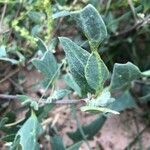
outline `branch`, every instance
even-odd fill
[[[63,105],[72,104],[76,104],[81,103],[85,101],[84,99],[74,100],[57,100],[49,102],[45,102],[47,101],[44,99],[43,99],[39,102],[41,105],[48,104],[59,104]],[[0,100],[4,100],[4,99],[8,101],[11,100],[18,100],[18,96],[14,95],[10,95],[0,94]],[[34,97],[33,99],[35,99]]]
[[[150,23],[150,15],[149,15],[146,17],[141,21],[140,21],[133,26],[128,30],[121,32],[118,33],[114,35],[110,36],[110,38],[115,38],[121,36],[126,36],[130,33],[136,31],[136,29],[138,29],[144,25]]]

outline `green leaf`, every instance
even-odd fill
[[[53,38],[50,42],[47,47],[48,47],[48,50],[52,51],[50,52],[55,52],[55,49],[59,41],[58,42],[58,38]]]
[[[111,97],[111,94],[109,90],[107,89],[109,88],[105,88],[100,95],[96,98],[94,98],[88,101],[87,103],[89,106],[93,106],[98,107],[96,106],[104,107],[108,106],[110,104],[115,101],[115,99]]]
[[[56,60],[54,56],[50,51],[46,51],[44,54],[44,56],[40,59],[38,59],[36,58],[32,60],[33,65],[44,75],[44,84],[47,85],[48,85],[50,81],[52,81],[51,83],[53,82],[58,74],[58,65]]]
[[[79,150],[80,147],[83,142],[81,141],[79,142],[78,142],[74,144],[65,150]]]
[[[100,57],[98,53],[99,52],[94,51],[94,53],[93,51],[88,59],[85,69],[85,76],[87,81],[91,88],[95,90],[96,92],[96,93],[101,91],[103,88],[105,82],[108,78],[109,76],[109,72],[106,66]]]
[[[51,143],[51,149],[54,150],[65,150],[65,146],[64,145],[61,137],[57,135],[53,136],[52,136],[50,141]]]
[[[111,90],[114,90],[129,86],[132,80],[134,80],[141,77],[141,73],[137,66],[136,66],[133,64],[129,62],[125,64],[120,64],[116,63],[114,66],[112,77],[111,82]]]
[[[9,119],[6,117],[4,117],[0,119],[0,129],[4,127],[5,123],[8,122]]]
[[[39,145],[37,141],[38,134],[39,136],[42,132],[42,128],[39,123],[37,119],[37,118],[33,112],[32,113],[32,114],[29,119],[25,122],[17,133],[13,144],[14,144],[18,137],[19,137],[19,145],[18,143],[17,147],[20,146],[21,146],[22,150],[32,150],[39,149]]]
[[[14,139],[16,134],[11,134],[4,136],[0,138],[1,141],[10,142],[12,142]]]
[[[58,90],[54,91],[54,92],[49,98],[48,96],[47,102],[53,102],[51,101],[61,100],[66,96],[69,94],[70,94],[71,91],[66,89],[62,89]]]
[[[92,49],[93,50],[97,49],[99,45],[107,36],[107,32],[106,27],[98,11],[90,4],[88,5],[80,11],[75,12],[71,13],[71,15],[76,21],[78,25],[83,31],[85,35],[88,39]]]
[[[97,113],[101,112],[104,113],[108,113],[119,114],[119,112],[113,110],[105,107],[89,106],[82,106],[81,109],[81,111],[90,112]]]
[[[52,108],[53,109],[55,105],[53,104],[47,104],[45,105],[41,107],[40,106],[37,112],[36,110],[36,114],[37,116],[39,121],[41,121],[46,117],[47,117],[48,114],[51,110],[52,112]]]
[[[42,51],[42,53],[45,53],[47,50],[48,52],[48,50],[44,42],[42,42],[44,41],[39,38],[36,38],[39,40],[37,42],[38,50]]]
[[[110,104],[109,108],[114,110],[117,111],[122,111],[128,108],[132,108],[137,107],[137,103],[136,105],[135,101],[129,91],[128,90],[124,92],[121,96],[117,97],[115,101],[111,104]]]
[[[0,57],[6,57],[7,55],[6,50],[4,45],[3,45],[1,46],[0,47]]]
[[[69,39],[64,37],[60,37],[59,39],[62,46],[65,52],[66,56],[66,58],[67,58],[71,73],[73,76],[76,82],[79,86],[81,88],[82,92],[83,95],[87,93],[88,92],[92,92],[92,91],[88,84],[87,83],[86,78],[85,80],[85,75],[84,71],[88,58],[90,55],[87,51],[83,49],[75,43],[73,42]]]
[[[98,118],[97,118],[89,124],[85,125],[86,126],[82,126],[83,131],[87,138],[88,139],[92,139],[99,131],[103,126],[106,120],[106,117],[103,115],[99,115]],[[81,134],[79,129],[78,128],[75,132],[71,132],[67,133],[70,138],[75,142],[79,141],[84,140],[82,136],[82,134]]]
[[[35,23],[42,23],[46,18],[45,14],[41,12],[34,11],[30,11],[28,14],[29,18]]]
[[[141,0],[144,7],[144,12],[148,12],[146,11],[150,10],[150,1],[148,0]]]
[[[71,88],[76,92],[77,92],[77,93],[80,97],[82,94],[81,93],[81,89],[78,85],[73,78],[73,76],[69,73],[65,75],[64,78],[65,81],[67,85]]]
[[[38,103],[30,97],[25,95],[17,95],[17,99],[21,101],[22,105],[26,106],[27,104],[27,106],[30,105],[30,107],[34,109],[34,110],[38,110]]]

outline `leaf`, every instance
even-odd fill
[[[33,112],[32,113],[32,114],[22,126],[18,132],[17,132],[13,145],[19,136],[19,145],[18,143],[17,147],[20,146],[21,146],[22,150],[32,150],[39,149],[39,144],[37,142],[37,138],[40,133],[41,135],[42,129],[42,128],[39,123],[37,119],[37,118]]]
[[[39,107],[37,102],[30,97],[25,95],[17,95],[17,99],[21,101],[22,105],[26,106],[27,105],[31,105],[29,106],[35,110],[38,110],[38,106]]]
[[[0,119],[0,129],[3,128],[6,123],[6,121],[7,123],[9,119],[6,117],[4,117]]]
[[[28,14],[29,18],[35,23],[42,23],[46,18],[45,14],[41,12],[34,11],[30,11]]]
[[[35,58],[35,59],[32,60],[33,65],[44,75],[44,84],[47,85],[48,85],[51,80],[53,82],[58,74],[58,65],[56,60],[54,56],[50,51],[46,51],[44,54],[44,56],[40,59]]]
[[[47,98],[47,102],[53,102],[51,101],[61,100],[67,95],[72,91],[70,91],[66,89],[61,89],[59,90],[54,91],[54,92],[51,96]]]
[[[12,142],[14,139],[16,134],[11,134],[4,136],[0,138],[1,141],[10,142]]]
[[[47,117],[48,114],[51,110],[52,112],[52,108],[53,109],[55,105],[53,104],[47,104],[45,105],[41,107],[40,106],[37,112],[36,110],[36,116],[37,116],[39,121],[41,121],[46,117]]]
[[[98,113],[100,112],[107,113],[119,114],[119,112],[113,110],[105,107],[89,106],[82,106],[81,109],[81,111],[89,112]]]
[[[88,58],[90,55],[87,51],[83,49],[75,43],[73,42],[69,39],[64,37],[60,37],[59,39],[62,46],[65,52],[66,56],[66,58],[67,58],[71,73],[73,76],[76,82],[79,86],[81,88],[82,92],[83,95],[87,93],[88,92],[92,92],[92,90],[87,83],[86,78],[85,80],[85,75],[84,71]]]
[[[150,10],[150,1],[148,0],[142,0],[142,4],[144,8],[144,12],[148,12],[146,11]]]
[[[81,141],[79,142],[78,142],[74,144],[65,150],[79,150],[80,147],[83,142]]]
[[[50,52],[55,52],[55,49],[58,43],[58,38],[53,38],[48,45],[48,50],[52,51]]]
[[[78,85],[73,78],[73,76],[69,73],[65,75],[64,78],[64,79],[68,86],[74,90],[76,93],[77,91],[77,93],[80,97],[82,94],[81,93],[81,89]]]
[[[80,11],[78,11],[71,13],[71,15],[76,21],[78,25],[83,31],[85,35],[88,39],[91,46],[94,50],[98,48],[99,44],[107,37],[107,32],[106,27],[98,11],[90,4],[88,5]]]
[[[133,64],[129,62],[125,63],[127,64],[120,64],[116,63],[114,66],[112,77],[110,87],[111,85],[111,90],[114,90],[122,88],[130,85],[131,81],[135,80],[136,79],[141,77],[141,73],[137,66],[136,66]]]
[[[6,57],[7,55],[6,50],[4,45],[3,45],[1,46],[0,47],[0,57]]]
[[[51,143],[51,149],[54,150],[65,150],[65,148],[61,137],[57,135],[53,136],[52,136],[50,141]]]
[[[93,89],[97,92],[101,91],[103,88],[105,82],[108,78],[109,76],[109,72],[106,66],[102,60],[101,59],[98,53],[99,52],[94,51],[94,53],[93,51],[88,59],[85,69],[85,76],[88,83],[92,89]]]
[[[110,104],[115,101],[115,99],[111,97],[111,94],[109,90],[107,89],[109,88],[105,88],[100,95],[96,98],[94,98],[88,101],[87,104],[90,106],[96,106],[105,107],[109,105]]]
[[[112,14],[110,11],[105,19],[106,27],[107,25],[107,30],[113,33],[115,33],[118,27],[118,23],[115,19],[113,14]]]
[[[111,104],[110,104],[109,108],[115,110],[115,111],[119,111],[119,112],[124,110],[128,108],[132,108],[137,107],[137,103],[136,105],[135,101],[129,91],[125,91],[120,97],[117,97],[115,101]]]
[[[43,54],[44,53],[47,51],[48,51],[48,50],[44,42],[43,43],[43,39],[42,41],[41,39],[37,37],[38,41],[37,42],[38,50],[41,50]]]
[[[87,138],[88,139],[92,139],[98,132],[103,126],[106,120],[106,117],[103,115],[99,115],[98,118],[97,118],[89,124],[88,124],[84,126],[82,126],[83,131]],[[82,136],[82,134],[81,134],[79,129],[78,128],[75,132],[71,132],[67,133],[70,138],[75,142],[79,141],[84,140]]]

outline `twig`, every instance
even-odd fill
[[[136,31],[136,29],[137,29],[148,23],[150,23],[150,15],[149,15],[146,17],[141,21],[140,21],[130,28],[129,30],[117,33],[117,34],[110,36],[110,38],[115,38],[121,36],[125,36],[132,32]]]
[[[21,94],[25,94],[24,91],[23,87],[14,81],[10,78],[8,79],[14,86],[15,87],[19,90],[20,93],[21,91]]]
[[[137,22],[137,18],[134,7],[132,0],[128,0],[128,3],[130,7],[133,14],[133,15],[135,22]]]
[[[49,102],[48,101],[47,103],[45,99],[42,99],[39,103],[43,105],[44,104],[59,104],[63,105],[72,104],[76,104],[84,102],[84,99],[76,100],[57,100]],[[18,96],[16,95],[10,95],[0,94],[0,99],[13,100],[18,100]],[[38,99],[32,98],[36,100]]]
[[[77,111],[75,107],[73,106],[74,117],[76,121],[77,125],[78,128],[80,132],[82,137],[86,144],[89,150],[93,150],[92,149],[87,139],[87,136],[85,134],[80,122],[78,116],[77,115]]]
[[[0,79],[0,83],[4,82],[5,81],[14,75],[19,71],[19,68],[18,68],[12,72],[6,76],[6,77],[1,80]]]
[[[146,125],[146,127],[141,131],[139,133],[134,139],[134,140],[129,143],[124,149],[125,150],[130,150],[132,146],[136,143],[140,136],[146,131],[149,126],[149,125],[150,124]]]
[[[0,25],[1,30],[2,28],[3,20],[6,12],[7,4],[8,3],[5,3],[3,9],[3,11],[1,16]]]
[[[17,99],[17,96],[13,95],[10,95],[0,94],[0,99],[13,100]]]

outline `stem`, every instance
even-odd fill
[[[92,150],[92,148],[91,148],[86,136],[84,132],[80,122],[77,116],[77,112],[75,107],[73,106],[74,117],[76,121],[77,125],[78,128],[82,136],[82,137],[87,145],[87,147],[90,149],[88,150]]]
[[[137,18],[134,6],[132,0],[128,0],[128,3],[131,9],[135,22],[137,22]]]
[[[6,12],[7,4],[8,3],[5,3],[3,9],[3,11],[1,16],[0,25],[1,30],[2,28],[3,20]]]
[[[60,104],[64,105],[71,104],[76,104],[81,103],[85,101],[84,99],[77,100],[73,99],[75,100],[64,100],[66,99],[62,100],[57,100],[50,102],[45,102],[45,99],[41,99],[41,101],[39,103],[43,105],[44,104]],[[2,99],[9,100],[7,101],[12,100],[18,100],[18,96],[16,95],[10,95],[0,94],[0,101]],[[38,99],[32,98],[33,99],[37,100]]]
[[[134,144],[138,141],[139,137],[144,133],[149,126],[149,123],[143,130],[139,132],[139,133],[134,139],[134,140],[129,143],[124,149],[125,150],[130,150]]]

